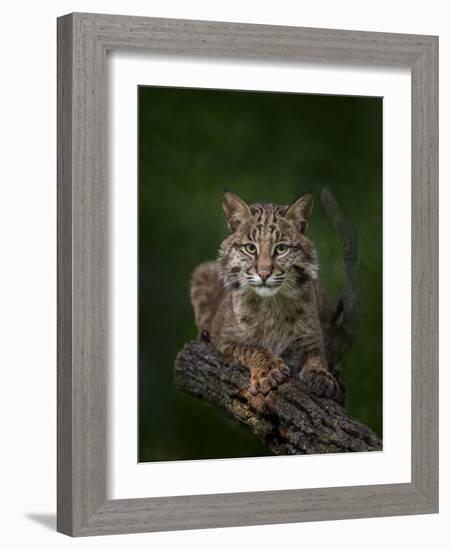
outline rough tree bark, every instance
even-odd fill
[[[285,382],[266,396],[261,395],[253,396],[249,393],[249,374],[246,368],[226,362],[222,356],[214,351],[210,344],[198,341],[188,343],[177,356],[175,364],[175,380],[178,386],[193,395],[206,400],[225,409],[235,420],[249,427],[276,454],[299,454],[367,451],[382,450],[382,442],[375,433],[358,421],[348,416],[343,407],[345,388],[341,366],[343,359],[356,340],[360,322],[360,304],[356,273],[357,269],[357,247],[355,230],[344,217],[340,208],[331,192],[324,188],[321,197],[322,203],[341,241],[346,284],[336,305],[331,308],[328,303],[324,309],[329,313],[321,315],[328,365],[340,384],[340,403],[329,399],[319,398],[309,394],[298,378],[291,377]]]
[[[249,393],[249,374],[247,368],[228,363],[212,349],[211,345],[203,342],[189,342],[177,356],[175,364],[175,379],[178,386],[192,395],[206,400],[225,409],[235,420],[249,427],[269,448],[275,455],[347,452],[381,450],[382,446],[380,439],[368,428],[356,420],[348,416],[341,405],[329,399],[317,398],[309,394],[299,380],[289,379],[265,397],[261,395],[253,396]]]

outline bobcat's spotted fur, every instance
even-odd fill
[[[271,204],[247,204],[232,192],[225,192],[223,205],[231,234],[221,244],[217,261],[200,264],[192,274],[191,297],[198,329],[208,335],[213,347],[231,361],[247,367],[250,372],[250,391],[267,393],[291,375],[299,375],[311,392],[319,396],[334,397],[337,391],[337,383],[326,365],[323,336],[319,316],[319,301],[317,256],[312,242],[306,235],[313,204],[312,194],[305,194],[290,206],[278,206]]]

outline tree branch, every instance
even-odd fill
[[[336,307],[331,322],[325,324],[322,328],[325,335],[327,359],[331,369],[336,374],[340,372],[340,364],[345,356],[353,346],[357,338],[360,325],[360,303],[359,288],[357,282],[357,241],[355,228],[344,216],[340,207],[330,190],[323,188],[321,195],[322,203],[341,241],[342,253],[346,283]]]
[[[266,396],[258,395],[253,397],[249,392],[249,374],[247,369],[238,365],[227,363],[208,343],[194,341],[187,344],[182,351],[178,353],[175,364],[175,379],[178,386],[192,395],[206,400],[225,409],[235,420],[247,426],[277,455],[350,452],[382,450],[382,442],[369,428],[347,415],[343,407],[334,401],[310,395],[299,380],[291,378]]]

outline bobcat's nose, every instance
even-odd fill
[[[270,277],[271,273],[269,271],[261,270],[263,271],[258,271],[258,274],[263,282],[267,282],[265,281]]]

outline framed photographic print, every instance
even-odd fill
[[[437,37],[72,13],[58,19],[58,531],[75,536],[428,513],[438,510],[437,215],[438,141],[438,42]]]

